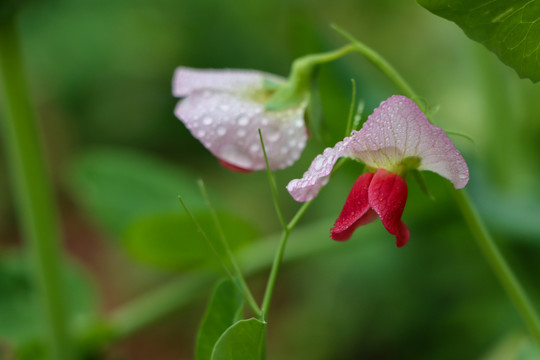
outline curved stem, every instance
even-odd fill
[[[60,269],[62,258],[56,203],[43,157],[43,152],[33,114],[25,79],[19,42],[15,21],[11,18],[0,25],[0,68],[7,116],[3,119],[3,135],[11,172],[12,182],[19,219],[31,260],[34,279],[37,288],[38,300],[45,325],[45,337],[47,338],[51,359],[71,360],[73,356],[68,328],[68,317],[66,313],[64,290],[61,282]]]
[[[492,269],[498,278],[501,284],[527,324],[530,332],[536,341],[540,344],[540,322],[537,313],[531,303],[526,293],[517,279],[487,230],[477,211],[471,202],[467,194],[464,190],[457,190],[452,189],[456,202],[462,212],[463,216]]]

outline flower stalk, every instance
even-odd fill
[[[467,194],[465,190],[457,190],[451,189],[455,200],[468,226],[485,256],[489,264],[496,275],[503,288],[516,307],[522,318],[527,325],[530,333],[537,343],[540,344],[540,319],[530,300],[528,295],[521,285],[495,243]],[[388,76],[405,95],[412,99],[418,99],[417,95],[412,88],[396,70],[378,54],[366,46],[357,41],[354,37],[333,24],[333,28],[349,39],[352,43],[358,45],[358,50],[364,54],[370,61]]]
[[[24,74],[18,34],[14,17],[0,23],[0,70],[6,110],[3,122],[3,138],[10,168],[11,178],[19,220],[25,240],[32,266],[32,273],[37,290],[38,305],[43,318],[44,326],[43,333],[47,341],[50,359],[67,360],[73,359],[65,302],[65,293],[61,281],[60,270],[62,259],[58,214],[51,183],[44,160],[43,151],[33,113]]]

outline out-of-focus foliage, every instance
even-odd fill
[[[38,311],[37,305],[33,300],[37,291],[34,285],[28,261],[20,253],[11,253],[3,255],[0,259],[0,291],[3,295],[0,299],[0,336],[12,344],[23,344],[19,351],[24,359],[32,359],[34,355],[42,353],[41,322],[41,316]],[[90,280],[84,270],[72,263],[65,263],[62,273],[64,284],[70,290],[67,296],[68,313],[75,320],[74,326],[81,326],[87,322],[97,313],[98,297],[95,286]]]
[[[538,23],[540,16],[540,2],[527,0],[514,1],[498,0],[494,1],[484,0],[417,0],[420,4],[435,14],[452,21],[459,25],[470,38],[481,43],[496,54],[503,62],[516,70],[520,77],[530,79],[534,82],[540,81],[540,64],[538,60],[540,49],[538,45],[540,41],[540,27]]]
[[[286,76],[294,57],[334,49],[345,43],[327,24],[334,22],[388,58],[430,106],[440,105],[440,110],[431,117],[436,126],[469,134],[475,142],[451,135],[471,167],[471,184],[467,188],[527,289],[538,299],[537,278],[540,268],[538,229],[532,215],[540,211],[538,180],[540,176],[540,88],[519,78],[484,48],[467,38],[455,25],[433,15],[414,2],[387,0],[372,1],[240,0],[233,3],[216,0],[183,1],[169,0],[53,0],[27,3],[19,18],[34,104],[44,132],[51,167],[60,195],[69,249],[92,269],[110,311],[163,280],[160,276],[126,257],[122,241],[100,242],[103,238],[119,240],[130,233],[147,246],[160,231],[143,237],[151,227],[139,225],[153,218],[185,216],[176,196],[181,195],[194,214],[207,211],[195,180],[203,178],[218,209],[249,222],[264,236],[276,237],[280,229],[264,173],[236,174],[223,169],[172,114],[176,102],[169,90],[174,67],[181,65],[205,68],[252,68]],[[411,241],[399,251],[379,221],[358,230],[349,242],[331,242],[328,233],[363,165],[352,162],[345,165],[318,196],[289,240],[285,265],[278,278],[275,300],[268,321],[269,359],[461,359],[480,358],[506,341],[508,334],[524,326],[486,264],[453,204],[444,179],[425,172],[426,185],[435,200],[431,200],[408,178],[409,195],[403,218],[411,230]],[[357,53],[320,68],[318,82],[327,145],[343,137],[351,96],[351,77],[357,82],[357,99],[365,100],[365,114],[398,90]],[[150,327],[134,341],[124,358],[193,358],[193,338],[203,312],[202,305],[163,322],[161,327]],[[275,243],[258,240],[238,251],[245,269],[255,275],[249,279],[258,300],[266,279],[265,267],[275,250]],[[314,135],[296,166],[276,173],[280,200],[287,220],[299,207],[283,189],[290,179],[300,177],[324,145]],[[17,235],[9,202],[0,203],[0,246],[14,246]],[[9,199],[4,161],[0,161],[0,199]],[[162,227],[161,245],[178,238],[171,222]],[[177,254],[164,247],[171,263],[188,253]],[[8,277],[0,273],[0,284],[10,284]],[[74,296],[78,296],[79,284],[70,284]],[[7,324],[0,315],[0,327]],[[22,307],[29,299],[16,303]]]
[[[158,214],[175,214],[183,212],[178,201],[177,196],[181,194],[192,208],[196,210],[203,208],[203,200],[197,188],[195,176],[179,167],[170,166],[148,156],[133,151],[113,149],[97,149],[86,152],[73,160],[73,166],[69,174],[70,185],[79,201],[88,209],[91,216],[95,216],[98,224],[115,235],[121,235],[125,229],[137,220]]]
[[[205,233],[208,240],[202,235],[189,216],[184,214],[176,214],[163,216],[145,217],[135,222],[128,227],[124,236],[124,244],[129,254],[141,261],[162,268],[176,270],[183,269],[217,260],[215,250],[220,256],[224,256],[222,248],[215,245],[213,251],[208,242],[220,244],[220,235],[212,216],[209,212],[194,213],[196,220]],[[257,232],[251,224],[228,213],[220,213],[218,216],[222,225],[224,234],[231,249],[235,250],[257,238]]]

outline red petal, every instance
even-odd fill
[[[237,166],[230,163],[224,160],[220,159],[218,159],[220,164],[227,169],[233,171],[243,173],[249,173],[254,171],[249,169],[248,169]]]
[[[400,220],[406,203],[407,195],[407,185],[404,179],[397,174],[391,173],[384,169],[378,169],[370,184],[368,193],[369,203],[371,207],[380,217],[384,226],[388,232],[396,236],[396,243],[398,247],[405,245],[409,239],[410,233],[406,225]]]
[[[358,178],[352,188],[347,198],[343,208],[331,231],[331,238],[335,240],[346,240],[350,238],[355,229],[376,219],[377,215],[375,212],[370,209],[368,198],[368,189],[374,175],[373,173],[365,173]]]

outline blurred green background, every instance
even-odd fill
[[[177,100],[171,96],[171,77],[177,65],[205,68],[251,68],[287,76],[291,62],[301,55],[335,49],[345,42],[329,25],[334,22],[379,52],[395,66],[431,107],[441,106],[432,118],[440,128],[467,133],[474,141],[451,135],[471,168],[470,194],[533,299],[540,299],[538,276],[540,269],[540,88],[521,79],[492,54],[471,40],[454,24],[434,16],[412,1],[369,1],[245,0],[231,1],[54,0],[28,2],[18,14],[29,82],[59,199],[67,251],[84,274],[68,283],[74,294],[74,312],[83,318],[93,313],[105,314],[177,275],[207,265],[207,252],[191,234],[176,196],[180,194],[194,211],[205,211],[195,181],[203,178],[218,209],[231,214],[231,233],[240,246],[280,232],[265,173],[238,174],[222,169],[213,157],[172,114]],[[312,241],[315,251],[304,251],[286,264],[280,276],[269,326],[268,359],[458,359],[495,358],[519,348],[523,324],[483,258],[455,206],[443,178],[425,174],[434,202],[428,198],[411,181],[404,219],[411,231],[411,243],[399,250],[379,222],[359,229],[348,243],[333,243],[327,234],[362,166],[349,163],[322,192],[289,240],[305,250]],[[314,156],[343,136],[351,94],[351,77],[357,82],[357,97],[366,101],[366,114],[397,90],[391,82],[359,55],[352,54],[320,69],[319,86],[329,138],[324,144],[312,138],[297,165],[276,173],[281,199],[288,219],[299,207],[283,189],[289,180],[303,175]],[[28,336],[35,320],[27,315],[32,289],[19,265],[21,239],[16,225],[4,155],[0,159],[0,284],[0,328],[1,348]],[[167,318],[107,349],[97,359],[192,359],[194,337],[211,285],[208,290]],[[261,268],[249,279],[258,297],[262,296],[267,272]],[[15,323],[23,330],[13,335]],[[178,253],[166,251],[178,245]]]

